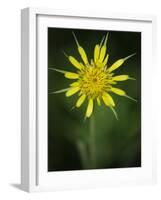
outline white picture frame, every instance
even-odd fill
[[[49,191],[79,188],[89,188],[104,187],[123,184],[127,185],[146,184],[151,184],[156,182],[156,162],[155,133],[151,132],[153,123],[152,96],[148,97],[147,84],[149,89],[152,88],[152,84],[148,84],[149,77],[151,80],[152,78],[149,70],[152,62],[155,69],[156,30],[156,21],[155,16],[147,16],[124,14],[112,14],[99,12],[95,13],[72,11],[66,11],[38,8],[26,8],[22,10],[21,21],[21,45],[22,49],[21,60],[21,64],[22,68],[21,73],[21,131],[21,188],[26,191],[30,192],[39,191]],[[49,176],[46,170],[47,160],[47,156],[46,152],[47,142],[46,128],[47,118],[46,109],[47,101],[43,94],[46,92],[47,84],[46,68],[44,67],[48,55],[43,53],[47,50],[45,40],[42,39],[46,37],[46,29],[48,26],[80,28],[91,28],[96,25],[99,29],[108,29],[105,25],[106,21],[111,21],[110,25],[113,29],[117,26],[117,30],[137,30],[143,32],[142,61],[142,98],[144,102],[142,105],[142,159],[143,164],[141,168],[137,169],[115,169],[93,170],[58,172],[53,172],[53,176]],[[40,38],[43,42],[39,43]],[[41,85],[42,91],[39,90]],[[40,56],[42,60],[38,60]]]

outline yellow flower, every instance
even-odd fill
[[[66,78],[75,81],[71,83],[69,88],[58,91],[53,93],[66,92],[66,97],[69,97],[75,94],[79,95],[75,105],[78,109],[87,99],[88,105],[86,111],[85,117],[89,118],[92,114],[94,106],[94,101],[96,101],[99,107],[101,105],[101,101],[103,101],[105,105],[109,107],[113,112],[117,119],[117,114],[114,108],[115,107],[115,103],[110,93],[114,93],[120,96],[124,96],[136,101],[136,100],[128,96],[124,90],[112,86],[115,85],[120,81],[125,81],[129,79],[136,80],[126,75],[114,75],[114,70],[118,69],[124,62],[135,54],[120,59],[115,62],[110,66],[107,65],[109,56],[107,52],[107,47],[108,33],[102,40],[100,44],[95,45],[93,59],[89,62],[87,55],[85,51],[78,41],[74,33],[73,33],[77,46],[78,51],[82,60],[81,62],[72,56],[66,56],[69,60],[71,64],[75,67],[76,71],[74,72],[65,71],[53,68],[50,69],[63,73]]]

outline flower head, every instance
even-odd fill
[[[115,77],[114,71],[120,67],[124,62],[135,54],[120,59],[115,62],[110,66],[107,65],[109,56],[107,52],[107,47],[108,33],[103,38],[100,44],[96,44],[94,50],[94,58],[89,62],[87,55],[85,51],[78,41],[74,33],[73,33],[77,46],[78,51],[80,55],[82,61],[78,61],[77,59],[72,56],[65,55],[73,66],[75,67],[76,71],[74,72],[65,71],[53,68],[50,68],[58,72],[63,73],[66,78],[74,81],[70,85],[70,87],[65,89],[54,92],[55,93],[66,92],[66,97],[69,97],[75,94],[78,95],[78,99],[75,104],[78,109],[87,99],[88,103],[85,116],[88,118],[92,115],[95,100],[100,107],[102,100],[105,105],[109,107],[113,112],[117,119],[117,114],[114,108],[115,107],[115,103],[110,93],[114,93],[120,96],[128,97],[133,100],[135,100],[127,95],[125,91],[114,86],[119,82],[131,79],[136,80],[128,75],[116,75]]]

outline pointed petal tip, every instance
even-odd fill
[[[78,47],[79,46],[80,46],[76,36],[74,32],[72,31],[73,36],[75,41]]]
[[[116,110],[111,106],[110,107],[110,108],[112,111],[117,121],[119,120]]]
[[[63,49],[62,52],[64,55],[64,56],[68,58],[69,57]]]
[[[104,42],[104,45],[106,45],[108,39],[109,33],[108,31],[107,34],[103,36],[101,41],[100,44],[100,48]]]
[[[71,111],[75,109],[75,106],[72,106]]]
[[[69,90],[69,88],[64,88],[66,89],[57,90],[59,91],[50,92],[49,94],[54,94],[63,93]]]
[[[48,70],[52,70],[57,72],[65,74],[66,72],[67,74],[67,71],[58,69],[56,68],[48,68]]]
[[[85,114],[84,118],[84,122],[85,122],[87,118]]]
[[[136,79],[132,77],[129,77],[129,80],[135,80],[136,82]]]
[[[125,61],[132,57],[136,55],[136,53],[134,53],[124,58],[124,62]]]
[[[100,47],[101,47],[105,38],[105,36],[103,36],[101,42],[100,43]]]
[[[104,45],[106,46],[109,34],[109,33],[108,31],[105,37]]]
[[[126,94],[125,97],[130,99],[136,102],[137,102],[139,101],[131,97]]]

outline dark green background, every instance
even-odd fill
[[[136,103],[126,98],[112,94],[116,105],[119,121],[117,121],[110,109],[102,104],[102,107],[95,106],[94,111],[95,118],[96,148],[96,154],[97,164],[96,169],[106,168],[141,167],[141,32],[133,32],[109,31],[109,37],[107,47],[109,55],[109,63],[112,63],[118,59],[129,55],[136,52],[137,54],[124,63],[119,69],[114,72],[117,74],[128,74],[137,79],[136,81],[128,80],[129,81],[120,82],[117,87],[125,90],[129,96],[133,97],[139,101]],[[50,92],[62,89],[67,88],[72,81],[65,78],[62,74],[49,70],[48,71],[48,146],[48,171],[69,170],[78,170],[82,169],[79,153],[76,145],[77,141],[86,141],[89,131],[89,120],[84,120],[84,116],[87,106],[87,102],[83,104],[80,109],[72,109],[78,97],[77,95],[67,98],[64,93],[60,94],[50,94]],[[76,35],[79,42],[84,48],[88,54],[88,58],[93,58],[93,53],[95,44],[100,42],[102,38],[106,33],[105,31],[93,30],[81,30],[53,28],[48,28],[48,66],[49,68],[53,67],[71,71],[75,71],[75,68],[69,63],[68,59],[64,56],[63,51],[65,51],[68,55],[72,55],[76,58],[80,60],[76,45],[72,33],[73,30]]]

